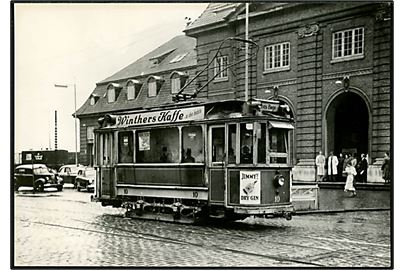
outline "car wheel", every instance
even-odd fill
[[[77,185],[77,191],[80,192],[80,190],[81,190],[79,185]]]
[[[58,192],[59,191],[62,191],[63,187],[64,186],[61,186],[57,187]]]
[[[38,181],[36,185],[36,188],[35,189],[40,192],[43,192],[44,190],[44,186],[43,182],[39,181]]]

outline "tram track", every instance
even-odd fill
[[[325,265],[303,260],[290,258],[276,255],[262,254],[241,250],[235,248],[223,247],[219,245],[213,245],[205,243],[196,243],[184,240],[175,239],[170,237],[157,235],[152,233],[146,233],[129,230],[113,226],[110,226],[94,222],[84,221],[86,220],[73,219],[73,220],[91,225],[109,229],[119,231],[125,233],[109,232],[100,230],[77,227],[54,223],[45,222],[39,221],[32,221],[24,220],[20,219],[21,222],[26,222],[46,226],[55,227],[80,231],[91,233],[95,233],[108,235],[127,238],[133,238],[135,234],[136,237],[142,239],[152,241],[156,241],[165,243],[169,243],[181,245],[188,245],[203,248],[207,248],[216,250],[221,251],[230,252],[257,257],[270,259],[281,262],[287,262],[296,263],[308,266],[312,266],[325,267]]]

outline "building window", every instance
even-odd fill
[[[156,81],[150,81],[148,84],[148,97],[155,97],[157,94],[157,86]]]
[[[265,71],[269,71],[283,69],[283,70],[290,67],[290,44],[289,42],[285,42],[283,43],[276,44],[270,45],[265,47],[264,54],[264,69]]]
[[[95,127],[93,126],[87,126],[87,131],[86,129],[87,137],[87,142],[89,143],[93,143],[94,141],[94,131]]]
[[[115,88],[113,86],[109,86],[107,90],[107,99],[108,103],[111,103],[115,101]]]
[[[356,28],[354,29],[346,30],[333,33],[333,46],[332,44],[333,52],[333,59],[340,59],[351,58],[357,56],[363,56],[364,52],[364,28]]]
[[[90,99],[90,104],[91,106],[95,105],[95,99],[96,98],[92,97]]]
[[[171,76],[171,93],[174,94],[178,93],[183,86],[184,86],[186,82],[188,77],[185,73],[175,71],[177,72],[173,72]]]
[[[155,97],[157,96],[160,89],[163,83],[163,78],[162,78],[158,76],[150,76],[148,80],[148,97]]]
[[[216,79],[226,79],[228,76],[228,72],[227,68],[228,64],[228,57],[226,56],[220,56],[222,57],[217,57],[215,61],[214,62],[214,71],[215,75],[217,75]]]
[[[142,84],[141,83],[140,81],[136,80],[131,80],[127,82],[127,100],[131,100],[135,99],[138,95]]]

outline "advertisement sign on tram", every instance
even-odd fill
[[[240,204],[260,204],[261,198],[261,176],[260,171],[240,171]]]
[[[197,106],[199,107],[186,108],[169,110],[161,111],[148,112],[118,115],[115,127],[122,127],[142,125],[161,124],[173,123],[200,120],[204,119],[205,110],[205,106]]]

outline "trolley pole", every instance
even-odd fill
[[[248,60],[249,56],[249,43],[246,42],[245,45],[245,100],[246,104],[248,103],[249,99],[249,64]],[[249,3],[246,3],[245,6],[245,39],[248,40],[249,38]]]

